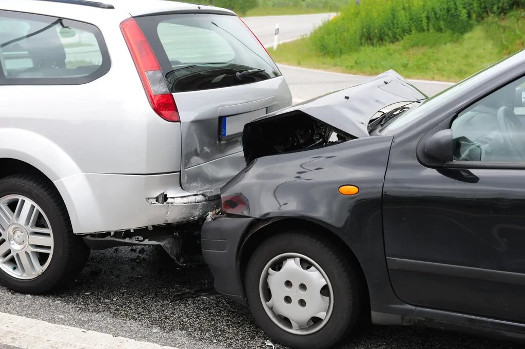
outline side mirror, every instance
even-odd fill
[[[453,144],[452,129],[446,129],[438,132],[434,134],[424,142],[424,155],[434,162],[442,164],[446,162],[450,162],[453,161]]]

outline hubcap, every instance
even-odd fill
[[[0,269],[16,279],[31,279],[35,278],[44,272],[49,265],[53,252],[54,244],[53,233],[48,219],[40,207],[34,202],[26,197],[19,195],[8,195],[0,198]]]
[[[322,268],[311,259],[301,254],[286,253],[273,258],[264,268],[260,279],[259,289],[262,303],[265,310],[274,323],[287,332],[300,335],[306,335],[319,331],[327,322],[331,315],[333,307],[333,291],[329,280]]]

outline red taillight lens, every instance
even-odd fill
[[[160,65],[152,49],[142,31],[135,20],[136,19],[130,18],[121,23],[120,27],[138,72],[147,97],[154,111],[165,120],[173,122],[180,122],[180,117],[175,102],[172,95],[169,91],[168,87],[162,73]]]
[[[249,207],[246,198],[241,194],[233,194],[235,195],[225,196],[221,198],[222,206],[222,211],[227,214],[244,215],[249,215]]]

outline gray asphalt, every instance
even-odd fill
[[[299,102],[313,98],[334,91],[361,84],[371,79],[370,76],[355,75],[336,73],[324,71],[314,70],[280,64],[279,67],[282,73],[289,85],[293,96],[294,102]],[[453,85],[452,83],[420,80],[408,80],[428,96],[432,96]]]
[[[327,13],[325,14],[315,14],[303,15],[281,16],[250,17],[242,18],[257,36],[264,46],[268,47],[273,45],[276,24],[279,24],[279,42],[286,42],[297,39],[303,36],[310,34],[312,30],[328,20],[336,14],[332,13]]]
[[[87,266],[75,281],[64,291],[52,295],[40,296],[22,295],[0,288],[0,311],[59,324],[78,327],[144,341],[190,349],[251,348],[271,348],[269,340],[261,330],[255,325],[246,308],[214,292],[212,288],[212,277],[206,267],[179,268],[161,251],[150,247],[146,249],[123,247],[104,251],[93,251]],[[405,348],[439,349],[446,348],[481,349],[503,348],[512,349],[523,348],[520,345],[473,336],[420,328],[374,326],[359,333],[342,348],[351,349],[383,348],[398,349]],[[285,347],[274,345],[279,349]]]

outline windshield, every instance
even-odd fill
[[[203,90],[247,84],[277,77],[281,75],[277,67],[267,53],[254,36],[238,17],[229,15],[205,14],[169,14],[155,16],[139,17],[137,20],[158,58],[172,93]]]
[[[394,134],[407,127],[420,118],[430,114],[435,110],[453,100],[466,91],[481,85],[494,76],[494,74],[498,74],[498,70],[495,70],[496,66],[504,65],[509,66],[522,62],[522,54],[516,54],[470,77],[447,89],[427,100],[418,108],[409,110],[387,124],[385,126],[380,132],[382,134],[389,135]]]

